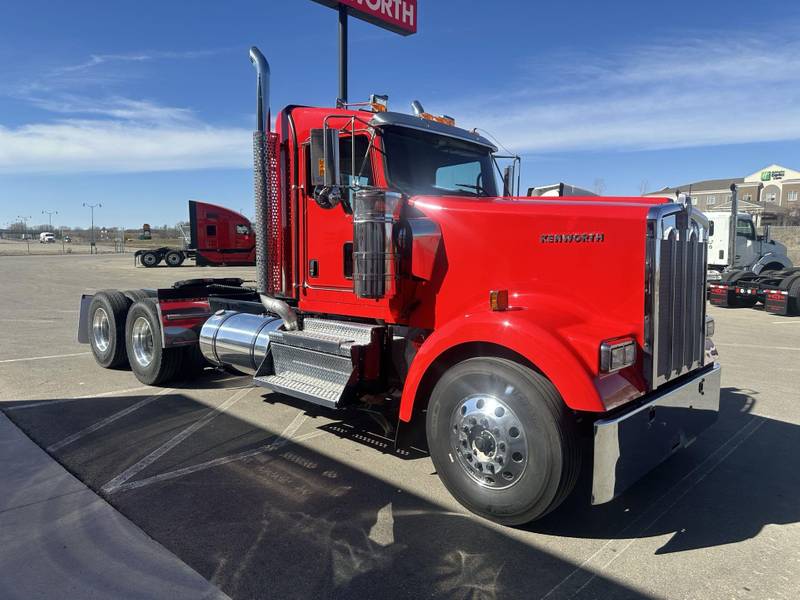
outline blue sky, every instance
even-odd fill
[[[564,181],[591,188],[602,178],[607,194],[638,195],[643,182],[649,190],[699,179],[744,175],[773,162],[800,168],[800,4],[789,1],[706,0],[655,2],[420,0],[419,34],[405,38],[353,20],[351,27],[350,100],[365,99],[371,93],[389,93],[392,109],[407,111],[410,100],[418,98],[429,112],[453,114],[461,126],[487,129],[506,146],[523,155],[523,186]],[[273,111],[288,103],[330,105],[337,93],[336,12],[308,0],[123,2],[9,0],[0,19],[0,227],[20,214],[45,223],[41,210],[59,210],[55,223],[87,225],[90,213],[81,202],[104,204],[95,214],[100,225],[172,224],[186,218],[186,200],[202,199],[251,212],[250,132],[254,122],[254,72],[246,55],[250,44],[259,45],[272,63]]]

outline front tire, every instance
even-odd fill
[[[501,524],[518,525],[540,518],[557,507],[573,489],[580,470],[581,455],[573,418],[553,385],[543,375],[507,359],[487,357],[464,360],[447,370],[433,389],[427,412],[427,435],[431,456],[440,479],[454,497],[469,510]]]
[[[183,357],[182,348],[166,348],[162,346],[161,326],[156,306],[156,301],[152,299],[147,299],[136,302],[129,310],[125,329],[126,346],[131,368],[138,380],[147,385],[159,385],[173,379],[180,369]]]

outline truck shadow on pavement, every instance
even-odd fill
[[[497,598],[502,597],[547,598],[649,598],[645,593],[542,549],[536,533],[609,540],[675,533],[659,553],[714,546],[754,537],[768,523],[792,523],[800,520],[797,501],[800,434],[798,426],[752,415],[753,395],[726,388],[719,423],[691,448],[677,455],[615,502],[590,509],[585,477],[570,502],[523,533],[497,527],[460,510],[446,509],[428,496],[412,493],[358,465],[358,460],[373,461],[380,450],[348,447],[348,462],[337,459],[330,423],[317,424],[313,412],[294,437],[298,443],[275,444],[286,425],[247,421],[224,412],[149,463],[117,491],[101,492],[117,509],[181,559],[233,598]],[[51,453],[59,462],[97,492],[209,413],[209,406],[191,398],[188,391],[177,390]],[[84,399],[7,412],[8,416],[43,448],[52,447],[56,441],[143,400],[139,396]],[[412,462],[414,477],[426,478],[418,490],[441,486],[427,461]],[[347,428],[374,430],[370,418],[350,418]],[[55,553],[45,559],[54,564],[69,560]],[[80,569],[65,563],[79,578]]]
[[[800,492],[800,452],[800,426],[790,423],[753,414],[758,392],[733,388],[722,388],[719,421],[687,449],[680,451],[618,498],[609,503],[586,509],[591,487],[590,474],[584,469],[576,493],[559,509],[545,518],[528,526],[527,530],[554,535],[604,539],[673,535],[656,553],[665,554],[732,543],[756,537],[767,524],[790,524],[800,521],[800,505],[796,500]]]

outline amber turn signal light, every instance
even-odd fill
[[[508,290],[494,290],[490,292],[490,307],[492,311],[504,311],[508,309]]]

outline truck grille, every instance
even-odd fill
[[[648,222],[645,324],[646,334],[646,368],[652,389],[703,365],[705,337],[705,306],[707,235],[707,222],[703,215],[679,204],[665,204],[652,208]]]

